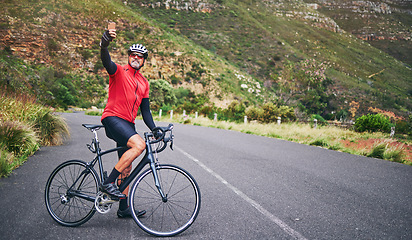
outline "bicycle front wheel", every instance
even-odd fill
[[[59,165],[52,173],[47,182],[45,190],[45,203],[48,211],[52,218],[60,224],[64,226],[74,227],[82,224],[89,220],[94,215],[95,211],[94,200],[98,191],[99,182],[98,177],[94,169],[87,166],[85,162],[77,160],[70,160]]]
[[[149,169],[142,173],[133,185],[130,194],[130,204],[132,212],[146,210],[146,215],[137,218],[135,213],[133,217],[137,224],[147,233],[157,236],[165,237],[177,235],[190,227],[195,220],[199,212],[201,201],[200,192],[197,183],[190,174],[183,169],[173,165],[160,165],[156,167],[161,189],[164,193],[166,197],[163,199],[154,183],[153,171]]]

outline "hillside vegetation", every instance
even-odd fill
[[[243,71],[262,81],[276,101],[282,104],[295,104],[303,100],[300,94],[311,94],[303,89],[307,86],[306,80],[311,77],[310,74],[294,74],[297,69],[302,68],[300,63],[306,60],[315,61],[314,68],[305,70],[317,71],[322,69],[316,66],[326,63],[326,77],[329,81],[326,89],[326,95],[322,101],[328,103],[323,113],[349,108],[348,104],[353,100],[362,103],[360,111],[365,113],[370,105],[402,112],[410,109],[411,70],[401,62],[347,33],[332,19],[324,16],[301,1],[207,1],[198,2],[187,12],[186,5],[178,1],[158,3],[157,1],[133,1],[133,8],[144,13],[150,19],[155,19],[167,29],[171,29],[186,36],[196,43],[233,63]],[[302,103],[306,109],[312,107],[310,103]],[[316,91],[318,95],[325,91]]]
[[[410,0],[374,0],[362,1],[340,0],[333,1],[313,0],[303,0],[317,8],[319,12],[335,20],[341,28],[359,38],[369,43],[373,46],[385,52],[399,60],[407,64],[412,67],[412,46],[411,42],[412,38],[411,30],[412,22],[412,6]]]
[[[132,43],[141,42],[150,49],[150,56],[143,72],[148,79],[163,79],[175,89],[180,89],[181,97],[187,99],[189,103],[203,98],[202,105],[214,108],[227,108],[234,100],[245,107],[260,106],[270,101],[278,106],[287,105],[294,108],[299,119],[304,119],[310,114],[319,114],[330,119],[353,118],[369,112],[371,107],[394,112],[405,117],[411,109],[412,71],[407,65],[343,30],[333,19],[321,14],[313,5],[300,0],[288,1],[219,0],[185,1],[143,1],[138,0],[118,1],[73,0],[35,1],[28,0],[18,1],[3,0],[2,7],[0,33],[5,37],[0,40],[2,49],[1,68],[2,85],[36,94],[39,99],[53,106],[66,108],[72,105],[85,107],[104,106],[107,75],[103,69],[99,56],[99,38],[110,20],[116,22],[119,36],[110,46],[111,58],[121,64],[125,64],[127,47]],[[170,102],[163,105],[176,105],[178,102]],[[405,14],[405,19],[409,19],[411,15]]]

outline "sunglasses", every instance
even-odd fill
[[[144,58],[144,55],[139,53],[132,53],[131,52],[130,57],[135,58],[136,58],[136,57],[140,59]]]

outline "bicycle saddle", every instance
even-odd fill
[[[88,124],[83,124],[81,125],[89,130],[99,130],[100,128],[104,128],[104,125]]]

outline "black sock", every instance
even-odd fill
[[[115,169],[114,167],[112,171],[110,174],[107,178],[103,183],[103,184],[114,183],[117,178],[120,174],[120,172]]]
[[[119,210],[123,211],[127,209],[128,207],[128,203],[127,198],[123,199],[120,199],[119,204]]]

